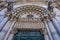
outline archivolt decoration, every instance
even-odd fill
[[[49,13],[50,14],[48,10],[42,7],[34,5],[24,5],[26,6],[21,6],[13,10],[11,15],[13,15],[11,17],[19,19],[22,18],[29,19],[33,18],[32,19],[36,18],[34,19],[44,19],[46,16],[49,17]]]

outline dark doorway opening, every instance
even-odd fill
[[[19,32],[18,32],[14,35],[13,40],[45,40],[43,35],[38,31],[21,31]]]

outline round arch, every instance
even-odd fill
[[[28,17],[32,18],[33,17],[34,19],[33,15],[35,14],[37,17],[36,18],[44,18],[47,14],[47,17],[49,13],[48,10],[42,7],[34,5],[24,5],[26,6],[21,6],[17,8],[12,11],[12,15],[15,17],[20,18],[22,17],[26,14],[26,17],[24,18]],[[23,15],[23,16],[22,16],[22,15]]]
[[[21,6],[21,7],[19,7],[13,10],[12,12],[12,16],[16,17],[16,18],[28,18],[31,19],[31,18],[39,18],[40,19],[40,18],[44,18],[46,14],[48,16],[49,13],[48,10],[42,7],[39,6],[36,6],[36,5],[25,5],[25,6]],[[21,37],[19,35],[21,35],[22,36],[23,34],[21,35],[22,32],[20,32],[14,36],[14,39],[15,39],[15,37],[17,37],[18,36],[19,40],[20,40]],[[41,38],[42,37],[42,39],[39,39],[39,40],[44,40],[44,38],[43,38],[44,36],[42,37],[41,33],[38,32],[36,35],[37,36],[38,33],[40,36],[39,36]],[[27,40],[27,39],[21,39],[21,40]],[[27,32],[27,33],[31,33],[31,32]],[[32,36],[29,36],[29,38]],[[35,40],[35,39],[32,39],[32,40]],[[17,38],[16,40],[18,40]],[[34,33],[35,34],[36,32]],[[28,36],[27,36],[28,39]],[[32,32],[33,33],[33,32]],[[27,34],[28,35],[28,34]],[[30,34],[29,34],[30,35]],[[33,34],[32,34],[33,35]],[[25,35],[26,36],[26,35]],[[31,39],[30,39],[31,40]]]

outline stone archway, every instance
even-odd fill
[[[47,17],[45,16],[49,17],[48,14],[49,16],[49,12],[44,8],[39,6],[31,5],[24,5],[26,6],[22,6],[17,8],[10,13],[12,13],[9,17],[13,20],[17,21],[16,22],[13,29],[13,33],[14,31],[15,30],[15,32],[19,29],[21,31],[22,30],[26,31],[24,30],[28,31],[26,30],[33,30],[31,31],[35,30],[39,30],[45,37],[47,34],[47,32],[45,28],[44,24],[42,20],[43,20]],[[14,35],[16,33],[12,34]],[[17,29],[16,31],[15,29]],[[41,29],[41,30],[40,31],[40,29]],[[48,39],[47,38],[47,40],[48,40]]]
[[[12,15],[13,16],[17,18],[28,18],[26,17],[33,18],[34,17],[35,18],[40,18],[41,19],[42,18],[43,20],[46,15],[47,17],[49,13],[48,10],[42,7],[34,5],[24,5],[26,6],[22,6],[17,8],[13,10]],[[36,16],[37,17],[35,17],[35,16]]]

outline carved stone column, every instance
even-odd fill
[[[45,28],[44,27],[41,31],[41,32],[44,36],[45,40],[49,40],[49,38],[47,32]]]
[[[8,38],[8,40],[12,40],[13,39],[14,33],[11,33]]]
[[[14,36],[14,35],[17,31],[16,28],[14,28],[8,38],[8,40],[12,40]]]
[[[44,34],[45,40],[49,40],[49,38],[46,30],[45,29]]]

